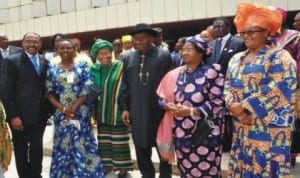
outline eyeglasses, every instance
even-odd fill
[[[240,36],[246,36],[244,35],[251,36],[253,35],[257,32],[263,32],[267,30],[248,30],[250,31],[245,31],[239,32]]]
[[[113,44],[113,46],[121,46],[121,44]]]

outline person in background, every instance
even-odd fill
[[[206,29],[201,31],[200,34],[200,38],[207,40],[209,42],[213,41],[215,39],[215,35],[213,30],[213,26],[208,26]]]
[[[48,115],[47,101],[45,97],[45,82],[48,63],[43,57],[37,54],[41,47],[41,39],[39,34],[30,32],[24,35],[23,38],[22,43],[24,51],[7,57],[6,59],[7,65],[7,71],[4,95],[6,95],[6,99],[4,100],[4,104],[7,116],[7,121],[9,124],[11,130],[14,149],[15,160],[18,176],[24,178],[41,178],[43,153],[43,136]]]
[[[211,42],[210,44],[213,48],[212,55],[205,61],[209,64],[217,63],[221,65],[222,67],[222,73],[225,75],[228,65],[229,61],[233,55],[237,53],[246,49],[243,41],[241,38],[234,36],[230,33],[231,25],[228,19],[223,17],[219,17],[214,20],[213,24],[213,28],[216,39]],[[223,140],[223,151],[230,151],[230,149],[232,141],[232,117],[225,108],[225,120]]]
[[[3,99],[4,95],[3,93],[5,84],[5,77],[4,77],[6,72],[6,68],[7,67],[3,68],[4,60],[1,53],[0,54],[0,98]]]
[[[89,52],[87,51],[82,51],[81,48],[81,40],[78,38],[72,38],[71,40],[73,41],[76,46],[77,55],[80,54],[81,56],[81,58],[87,58],[82,60],[86,60],[91,66],[91,61],[92,63]]]
[[[96,103],[95,117],[96,117],[98,128],[98,146],[105,174],[106,174],[112,171],[119,171],[118,178],[126,178],[129,171],[133,170],[133,162],[130,155],[129,136],[129,131],[125,124],[122,121],[120,108],[118,102],[121,86],[123,68],[123,64],[120,60],[112,61],[113,45],[109,42],[103,39],[102,41],[94,43],[92,47],[92,55],[100,62],[93,65],[90,70],[94,84],[99,87],[102,91]]]
[[[138,166],[143,178],[155,178],[155,171],[153,163],[151,159],[152,151],[152,147],[156,147],[156,137],[157,129],[163,114],[163,110],[157,105],[158,97],[155,92],[161,79],[166,72],[170,70],[172,62],[169,52],[153,46],[153,38],[157,33],[148,24],[140,23],[136,25],[131,33],[133,36],[136,50],[121,55],[124,65],[120,99],[120,106],[122,113],[122,120],[127,127],[131,126],[131,131],[136,153]],[[171,165],[169,165],[167,161],[160,160],[159,166],[160,174],[160,178],[171,178]]]
[[[300,32],[296,30],[288,29],[286,25],[287,11],[284,9],[282,8],[268,7],[275,11],[279,13],[282,17],[282,22],[280,30],[276,33],[276,35],[272,38],[270,39],[274,40],[274,45],[278,48],[287,50],[291,55],[294,59],[296,61],[300,61]],[[300,69],[298,69],[299,70],[300,72]]]
[[[132,39],[133,40],[131,35],[123,35],[121,38],[122,45],[123,49],[124,52],[129,51],[130,51],[134,50],[133,43]]]
[[[178,39],[175,45],[173,52],[171,52],[171,55],[173,66],[176,67],[183,65],[184,65],[184,63],[181,56],[181,51],[182,47],[185,42],[186,37],[182,37]]]
[[[295,15],[293,25],[296,30],[300,31],[300,12],[299,12]]]
[[[278,12],[282,17],[282,22],[280,30],[278,32],[275,37],[274,37],[270,39],[274,41],[275,46],[280,49],[284,49],[288,51],[296,62],[297,64],[297,71],[298,81],[296,99],[296,114],[295,129],[297,130],[300,129],[300,128],[297,128],[300,117],[300,92],[299,88],[300,80],[300,49],[300,32],[296,30],[288,29],[286,25],[287,11],[282,8],[268,7],[272,10],[274,10]],[[293,146],[291,148],[291,153],[292,158],[291,159],[292,167],[294,167],[296,160],[297,152],[300,152],[300,148],[296,149],[295,148],[297,147]],[[299,144],[297,140],[294,140],[295,136],[294,138],[293,136],[292,145]],[[294,135],[298,133],[295,130]]]
[[[221,177],[222,135],[222,130],[224,122],[223,103],[224,105],[223,95],[224,77],[221,71],[221,66],[218,64],[205,64],[205,60],[211,53],[211,48],[206,40],[202,39],[198,35],[187,38],[181,52],[185,65],[177,68],[167,73],[160,83],[157,92],[161,99],[159,102],[162,108],[173,116],[171,123],[173,123],[172,127],[177,160],[177,164],[181,177]],[[206,118],[207,116],[215,123],[215,127],[211,131],[207,138],[197,146],[191,139],[198,122]],[[173,77],[174,74],[178,77]],[[168,79],[170,76],[172,79]]]
[[[23,50],[22,48],[15,46],[9,44],[9,40],[7,36],[3,34],[0,34],[0,50],[3,58],[7,58],[6,57],[11,55],[14,54],[22,52]]]
[[[240,3],[237,8],[237,12],[234,21],[238,32],[245,43],[247,50],[234,55],[230,61],[226,76],[224,94],[227,108],[234,117],[233,124],[233,141],[230,154],[228,173],[228,177],[291,177],[291,157],[290,153],[291,139],[291,129],[295,119],[294,116],[295,93],[297,82],[297,78],[296,65],[294,60],[286,50],[275,48],[269,48],[266,43],[269,36],[274,36],[279,29],[282,22],[281,15],[265,6],[253,3]]]
[[[52,59],[58,55],[57,52],[57,48],[58,48],[57,46],[60,40],[65,38],[67,37],[63,34],[61,33],[57,33],[53,35],[50,40],[50,43],[53,51],[52,52],[48,52],[44,54],[44,55],[46,59],[47,60],[51,62]]]
[[[163,40],[163,29],[161,28],[153,28],[153,31],[154,29],[157,33],[158,34],[154,37],[154,41],[153,42],[156,47],[169,51],[169,45],[165,42]]]
[[[9,40],[7,36],[3,34],[0,34],[0,56],[1,54],[0,63],[0,96],[2,96],[2,99],[5,99],[3,93],[6,77],[6,71],[7,67],[6,65],[5,58],[9,56],[15,54],[20,53],[24,50],[22,48],[12,45],[9,44]]]
[[[74,44],[75,44],[77,53],[79,53],[80,55],[81,51],[81,40],[78,38],[73,38],[71,39]]]
[[[54,116],[54,131],[53,148],[50,172],[50,178],[65,177],[77,177],[102,178],[103,176],[102,166],[97,145],[96,139],[95,139],[90,121],[92,109],[91,105],[87,104],[85,101],[89,92],[89,87],[92,83],[91,77],[89,71],[89,67],[86,62],[75,62],[75,58],[76,48],[74,42],[68,39],[62,39],[58,44],[57,51],[62,60],[58,63],[54,65],[50,65],[47,72],[46,89],[46,93],[49,101],[56,109]]]
[[[112,43],[113,45],[112,59],[113,61],[121,59],[120,58],[120,56],[123,51],[122,46],[121,40],[119,38],[115,38],[117,39],[114,39]]]
[[[296,115],[297,119],[295,122],[295,129],[292,142],[292,147],[291,149],[292,153],[292,157],[291,161],[292,167],[294,167],[296,163],[296,159],[297,155],[300,151],[299,141],[297,140],[296,139],[296,135],[294,134],[298,134],[299,136],[300,128],[300,87],[299,89],[300,80],[299,82],[300,76],[300,54],[298,53],[297,60],[297,72],[298,82],[296,94]],[[295,16],[293,25],[296,30],[300,33],[300,12],[298,12]],[[299,53],[300,44],[299,42],[298,45],[298,51]]]

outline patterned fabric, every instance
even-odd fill
[[[295,60],[297,61],[297,72],[299,77],[300,75],[300,32],[295,30],[286,29],[280,36],[274,38],[276,42],[276,46],[282,49],[284,49],[288,51],[294,59]],[[299,80],[300,78],[298,78],[299,83],[300,82]]]
[[[88,55],[78,53],[77,51],[74,59],[75,63],[82,63],[86,62],[88,64],[89,68],[93,63],[91,59]],[[56,56],[52,58],[49,60],[50,64],[55,65],[59,64],[61,62],[61,58],[58,54],[58,56]]]
[[[258,52],[254,61],[244,64],[240,61],[247,53],[247,51],[236,54],[230,61],[226,76],[224,93],[227,106],[231,101],[237,101],[242,103],[243,107],[251,113],[255,120],[254,124],[250,126],[241,124],[238,120],[234,120],[233,137],[233,142],[230,154],[228,177],[240,177],[249,178],[258,177],[262,178],[277,177],[290,177],[291,170],[290,163],[290,151],[291,127],[294,122],[293,106],[294,104],[294,96],[297,82],[296,77],[296,68],[295,63],[287,51],[283,50],[269,50],[265,48]]]
[[[114,168],[114,170],[133,170],[133,162],[131,158],[129,142],[129,133],[128,128],[121,123],[118,123],[118,125],[114,126],[102,124],[98,124],[98,146],[99,150],[101,150],[100,154],[102,163],[104,168]]]
[[[92,129],[90,122],[91,112],[91,107],[84,104],[77,109],[76,114],[77,118],[71,122],[65,122],[65,117],[63,113],[56,109],[54,122],[55,126],[54,135],[52,159],[50,171],[50,178],[80,178],[84,177],[95,178],[99,178],[103,177],[102,168],[96,141]],[[78,96],[86,96],[88,92],[88,87],[92,82],[90,79],[90,75],[86,63],[79,63],[69,71],[55,66],[49,66],[46,83],[47,93],[52,93],[56,95],[60,103],[66,106],[70,105],[76,100]]]
[[[177,82],[177,86],[175,90],[175,103],[180,103],[187,106],[192,106],[201,114],[193,117],[176,118],[175,116],[173,130],[175,147],[178,167],[181,173],[181,177],[187,178],[204,177],[220,177],[221,172],[220,168],[222,151],[221,147],[222,139],[221,137],[222,133],[224,120],[223,119],[223,89],[224,78],[220,71],[221,69],[220,64],[206,65],[202,65],[200,64],[195,71],[192,72],[184,71],[180,73]],[[191,141],[191,137],[197,120],[204,119],[206,115],[212,118],[217,127],[213,129],[207,138],[198,146],[193,145]]]
[[[91,72],[93,78],[93,82],[103,91],[99,97],[96,106],[96,117],[98,125],[98,146],[100,151],[101,149],[100,155],[102,162],[104,168],[108,167],[112,167],[118,170],[133,170],[133,163],[131,159],[129,143],[129,132],[127,127],[123,123],[121,117],[121,111],[118,104],[118,100],[120,92],[120,88],[122,77],[123,63],[119,61],[116,61],[109,65],[106,66],[98,64],[94,64],[91,68],[90,72]]]
[[[0,101],[0,164],[2,167],[3,171],[5,171],[7,170],[11,160],[12,153],[12,149],[10,136],[8,128],[6,121],[6,117],[4,109],[4,107],[1,100]],[[1,174],[0,176],[1,178]]]
[[[202,53],[206,56],[208,56],[212,53],[212,49],[211,47],[205,39],[200,38],[200,36],[198,35],[194,35],[196,36],[187,37],[186,42],[188,42],[192,44],[193,44],[194,47],[199,51],[204,52]]]
[[[249,2],[245,2],[243,3],[239,3],[237,7],[237,10],[236,15],[234,19],[234,22],[238,32],[240,33],[245,27],[250,26],[255,26],[260,28],[265,29],[270,32],[270,35],[275,35],[278,30],[279,30],[282,23],[282,18],[281,14],[276,11],[275,8],[273,9],[270,7],[265,6],[261,4],[253,3]]]
[[[91,68],[91,74],[93,78],[93,83],[94,81],[95,85],[102,89],[102,92],[98,100],[96,108],[96,117],[98,121],[98,123],[104,123],[108,125],[116,125],[117,122],[122,123],[121,116],[121,111],[118,104],[118,100],[120,92],[120,87],[122,78],[123,64],[123,63],[119,61],[115,61],[117,62],[113,62],[111,65],[105,66],[101,66],[98,64],[94,64]]]

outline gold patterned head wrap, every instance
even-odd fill
[[[237,13],[234,19],[234,22],[236,26],[238,32],[239,32],[243,31],[245,27],[250,26],[255,26],[266,30],[270,32],[270,35],[275,35],[278,30],[281,26],[282,22],[282,17],[280,13],[279,13],[275,10],[270,9],[270,7],[267,7],[259,4],[251,3],[240,3],[237,8]]]
[[[130,35],[123,35],[121,38],[122,43],[124,43],[128,41],[131,42],[132,40],[132,36]]]

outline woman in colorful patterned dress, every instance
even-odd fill
[[[287,51],[280,49],[267,47],[266,42],[269,36],[275,34],[280,26],[282,18],[277,12],[271,10],[264,6],[251,3],[242,3],[238,5],[237,14],[234,21],[240,35],[244,40],[248,50],[236,54],[230,61],[226,76],[224,93],[226,104],[229,110],[236,119],[234,121],[233,142],[230,154],[228,173],[228,177],[245,178],[249,178],[258,177],[263,178],[290,177],[291,171],[290,159],[291,127],[294,122],[294,96],[297,82],[295,61]]]
[[[11,159],[12,152],[12,148],[10,136],[8,127],[6,121],[6,117],[4,107],[1,100],[0,101],[0,178],[4,178],[4,172],[8,170],[8,167],[10,163]]]
[[[160,98],[160,104],[166,111],[171,113],[174,117],[173,134],[178,167],[183,178],[210,177],[218,178],[221,174],[220,168],[222,151],[221,146],[222,141],[221,136],[224,122],[223,117],[223,87],[224,77],[221,72],[221,66],[218,64],[208,65],[204,64],[205,59],[211,53],[211,49],[207,42],[197,36],[187,38],[182,50],[182,58],[186,65],[179,67],[181,72],[177,73],[178,67],[166,75],[160,84],[158,92]],[[207,117],[211,118],[216,126],[204,140],[200,145],[195,145],[191,138],[197,122]],[[172,75],[178,75],[177,79],[172,81],[177,83],[175,85],[170,83],[166,86],[164,82],[168,82],[167,77],[172,77]],[[169,92],[173,92],[173,96],[167,97]]]
[[[119,178],[123,178],[127,177],[127,172],[133,169],[133,163],[131,159],[129,143],[129,131],[122,121],[121,116],[121,111],[119,107],[118,102],[120,91],[123,68],[123,62],[116,60],[112,62],[112,57],[113,45],[104,39],[93,44],[91,52],[93,57],[99,62],[91,66],[91,72],[94,84],[100,88],[101,88],[102,92],[96,103],[96,109],[95,114],[98,127],[98,145],[100,152],[100,156],[103,164],[104,172],[107,173],[111,171],[119,171],[118,176]]]
[[[59,42],[59,47],[58,52],[62,59],[62,61],[56,65],[50,66],[49,65],[46,83],[47,92],[49,100],[56,109],[54,121],[55,126],[52,159],[50,171],[50,178],[74,178],[76,177],[81,178],[85,177],[94,178],[103,178],[102,166],[99,155],[96,140],[94,136],[90,122],[91,112],[91,107],[85,103],[85,99],[89,91],[89,85],[93,84],[90,78],[89,69],[87,63],[74,63],[75,49],[75,45],[71,40],[63,39]]]

